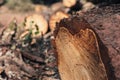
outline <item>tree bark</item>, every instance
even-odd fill
[[[90,26],[88,22],[87,22],[81,17],[77,16],[73,16],[73,17],[67,19],[61,20],[59,24],[58,23],[57,28],[54,33],[55,38],[54,43],[55,41],[55,45],[54,45],[56,49],[57,55],[58,60],[57,60],[59,75],[60,73],[61,80],[110,80],[110,76],[111,74],[110,70],[109,59],[106,47],[103,44],[100,40],[98,36],[95,32]]]

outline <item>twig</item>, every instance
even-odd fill
[[[42,37],[45,39],[52,35],[53,33],[54,32],[49,32]]]
[[[27,58],[32,61],[34,61],[40,63],[44,63],[44,60],[40,57],[38,57],[26,52],[22,52],[22,55],[26,58]]]

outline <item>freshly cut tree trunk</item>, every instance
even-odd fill
[[[57,26],[57,28],[54,33],[55,37],[55,49],[56,47],[58,61],[57,61],[59,73],[61,78],[61,80],[110,80],[110,74],[111,74],[109,70],[110,70],[108,63],[109,59],[107,56],[107,52],[105,50],[104,46],[102,45],[103,48],[101,52],[100,48],[101,50],[100,46],[103,43],[101,43],[99,39],[95,32],[90,26],[83,18],[76,16],[70,18],[62,20],[61,21]],[[101,44],[99,45],[100,42]]]
[[[56,22],[57,23],[61,22],[59,21],[65,18],[68,18],[69,16],[69,15],[61,11],[58,11],[54,13],[50,18],[49,23],[51,31],[54,31],[56,26]]]
[[[71,7],[75,5],[77,0],[62,0],[64,6],[67,7]]]

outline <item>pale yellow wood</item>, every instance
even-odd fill
[[[75,35],[72,35],[66,28],[62,27],[60,27],[59,31],[55,39],[56,46],[58,54],[58,68],[61,79],[62,80],[108,80],[107,77],[106,71],[103,63],[100,57],[99,53],[99,49],[97,41],[96,36],[92,30],[90,29],[81,30],[80,32]]]

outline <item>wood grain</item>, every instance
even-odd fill
[[[101,54],[101,52],[100,49],[98,41],[98,38],[95,32],[90,26],[83,18],[76,16],[70,18],[62,20],[57,26],[57,28],[54,33],[55,37],[55,46],[57,53],[58,61],[57,61],[59,73],[61,78],[61,80],[109,80],[109,71],[108,67],[107,67],[105,62],[109,60],[108,58],[104,59],[100,56],[102,55],[103,56],[103,52],[106,56],[107,52],[106,54],[103,50]],[[104,60],[106,61],[103,61]]]

